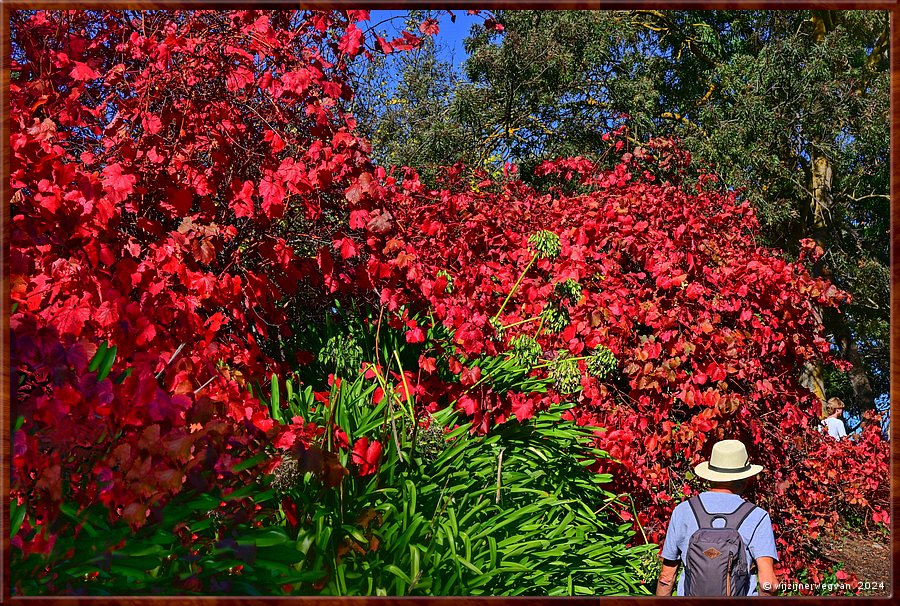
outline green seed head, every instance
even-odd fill
[[[540,314],[545,326],[549,332],[559,332],[565,329],[570,324],[570,317],[568,311],[564,308],[554,303],[549,303]]]
[[[296,458],[289,454],[283,457],[282,462],[273,470],[274,477],[272,482],[272,486],[277,492],[282,493],[286,492],[299,484],[302,478],[302,474],[299,463]]]
[[[561,249],[560,241],[558,235],[548,230],[541,230],[529,237],[528,241],[541,258],[553,259],[559,256]]]
[[[571,305],[575,305],[581,298],[582,294],[582,286],[575,280],[570,278],[562,282],[557,283],[554,288],[554,292],[561,300],[566,301]]]
[[[521,366],[527,368],[535,365],[540,359],[543,352],[541,347],[534,338],[527,335],[522,334],[513,338],[510,342],[510,350],[517,363]]]
[[[444,431],[440,424],[432,420],[427,427],[423,424],[418,427],[416,438],[416,452],[422,459],[426,463],[430,463],[437,459],[446,448],[447,444]],[[411,426],[407,428],[407,439],[411,441],[413,432]]]
[[[556,388],[562,393],[566,394],[578,391],[581,387],[581,376],[577,360],[575,360],[564,350],[560,350],[557,357],[551,364],[550,369],[551,378],[555,381]]]
[[[599,379],[609,376],[616,367],[617,361],[611,350],[606,347],[601,345],[595,349],[588,361],[587,368],[589,373]]]
[[[489,321],[490,325],[494,328],[495,332],[498,337],[502,338],[504,332],[503,322],[498,318],[491,318]]]

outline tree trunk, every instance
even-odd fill
[[[829,310],[823,319],[826,329],[833,335],[842,359],[849,362],[854,366],[848,372],[854,400],[850,408],[859,411],[875,408],[875,396],[867,373],[865,364],[860,354],[845,315]],[[818,152],[813,152],[810,165],[811,195],[808,227],[811,236],[823,250],[827,250],[827,234],[832,218],[832,184],[833,174],[830,158]],[[801,383],[815,393],[824,401],[824,376],[820,363],[815,369],[804,368],[801,374]],[[824,255],[813,265],[812,274],[834,282],[833,272]],[[821,316],[821,309],[816,312]]]
[[[809,235],[823,250],[827,250],[828,231],[832,223],[832,191],[833,171],[831,160],[814,144],[810,155],[809,174],[811,195],[807,215],[807,227]],[[826,328],[834,337],[841,358],[851,363],[853,367],[848,373],[854,397],[853,407],[859,411],[875,408],[875,396],[863,361],[845,315],[830,310],[823,319],[821,309],[815,309]],[[825,398],[824,374],[822,364],[807,364],[801,369],[800,382],[824,402]],[[840,20],[840,11],[812,11],[813,38],[819,44]],[[812,275],[834,281],[833,272],[824,255],[812,266]]]
[[[807,361],[800,370],[799,380],[800,384],[816,395],[821,405],[820,416],[825,417],[825,401],[826,397],[825,390],[824,369],[821,362],[814,363]],[[821,311],[818,306],[814,306],[813,310],[817,318],[821,321]]]
[[[842,358],[854,366],[847,372],[855,401],[857,412],[875,409],[875,395],[869,379],[864,361],[858,350],[856,342],[852,334],[845,315],[830,309],[826,315],[825,322],[826,328],[834,337]]]

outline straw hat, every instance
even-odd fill
[[[703,462],[696,466],[694,471],[697,476],[710,481],[719,482],[733,481],[751,477],[759,473],[764,468],[760,465],[753,465],[749,463],[749,457],[745,445],[739,440],[724,440],[714,444],[709,462]]]

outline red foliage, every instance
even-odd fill
[[[456,381],[444,385],[434,364],[421,364],[422,406],[432,408],[454,401],[484,431],[516,414],[522,420],[561,396],[577,399],[576,421],[607,428],[596,441],[617,460],[599,462],[598,471],[613,471],[616,489],[633,495],[649,540],[661,541],[670,509],[698,486],[687,472],[708,455],[714,441],[728,437],[746,441],[754,460],[766,465],[765,486],[755,497],[775,519],[784,572],[816,564],[808,549],[816,537],[810,526],[832,529],[843,511],[854,510],[885,520],[888,445],[871,422],[858,439],[837,443],[818,431],[819,402],[798,381],[798,370],[808,361],[841,364],[831,357],[816,307],[838,306],[848,296],[824,280],[813,278],[801,262],[792,262],[756,243],[758,224],[749,204],[715,188],[715,177],[704,175],[694,189],[679,185],[691,157],[670,140],[660,140],[626,152],[612,170],[600,170],[585,159],[565,159],[538,167],[539,174],[561,177],[563,184],[545,195],[517,181],[496,182],[484,175],[470,175],[458,166],[449,170],[440,190],[428,191],[411,169],[386,181],[390,206],[371,215],[389,218],[388,229],[366,229],[369,279],[380,288],[383,303],[394,309],[403,304],[427,310],[455,335],[456,353],[448,352]],[[600,345],[610,349],[619,368],[605,380],[592,376],[581,359],[581,389],[571,397],[560,393],[520,395],[496,392],[476,368],[454,367],[454,360],[507,353],[519,335],[535,336],[547,360],[562,352],[586,358]],[[537,254],[534,236],[545,229],[559,237],[559,256]],[[581,295],[566,297],[559,288],[568,280],[576,281]],[[621,129],[610,138],[615,150],[623,149]],[[556,331],[548,329],[551,315],[564,318]]]
[[[370,443],[368,437],[361,437],[356,443],[352,449],[351,458],[352,462],[358,467],[360,476],[367,476],[372,474],[377,470],[382,450],[382,446],[377,440]]]
[[[16,544],[26,551],[47,551],[54,540],[43,527],[35,538],[29,532],[56,515],[63,498],[82,505],[100,501],[135,527],[143,524],[149,509],[188,484],[202,490],[213,483],[226,490],[240,482],[230,468],[260,444],[305,442],[309,433],[302,423],[278,428],[243,383],[281,368],[266,344],[289,335],[283,303],[296,295],[299,283],[331,285],[330,242],[300,254],[294,245],[310,241],[302,232],[303,221],[315,220],[325,208],[343,206],[347,179],[358,177],[367,163],[367,144],[353,135],[354,119],[339,108],[352,95],[347,83],[348,60],[362,52],[366,37],[354,22],[368,17],[366,12],[280,11],[22,11],[12,13],[14,68],[10,89],[13,204],[11,228],[12,362],[21,377],[13,416],[24,420],[14,437],[13,492],[27,497],[28,516]],[[115,364],[105,379],[88,370],[89,362],[103,340],[118,349]],[[345,260],[355,255],[354,242],[343,238],[334,246]]]
[[[300,453],[320,430],[298,419],[278,427],[244,385],[282,367],[281,353],[269,345],[289,336],[284,303],[306,305],[321,292],[373,289],[393,312],[406,304],[451,330],[456,351],[424,350],[418,371],[401,377],[419,406],[432,409],[455,401],[483,432],[515,415],[521,420],[563,398],[577,399],[576,421],[606,427],[597,442],[617,460],[599,462],[597,471],[613,471],[617,489],[632,494],[650,540],[659,540],[678,495],[695,487],[685,475],[722,436],[742,438],[769,473],[757,500],[773,513],[786,570],[808,563],[808,528],[831,529],[841,513],[855,509],[884,522],[888,448],[871,423],[857,440],[835,443],[815,429],[819,404],[796,380],[805,361],[831,361],[815,307],[838,306],[845,294],[757,243],[754,212],[734,195],[715,191],[713,177],[702,177],[695,192],[680,184],[690,156],[669,140],[630,150],[618,132],[607,138],[622,162],[603,172],[579,157],[544,164],[539,173],[564,182],[550,194],[453,167],[440,190],[428,191],[411,169],[390,177],[369,165],[367,144],[354,134],[354,119],[339,109],[353,94],[347,83],[347,62],[362,54],[414,48],[422,40],[406,31],[395,40],[368,39],[356,22],[367,18],[365,11],[247,11],[13,12],[11,232],[12,362],[20,377],[13,416],[24,420],[13,441],[13,493],[29,510],[15,545],[24,551],[50,551],[55,537],[46,529],[64,499],[83,505],[99,502],[137,528],[150,509],[187,484],[200,490],[243,483],[231,467],[265,442]],[[535,336],[545,358],[590,356],[601,345],[612,351],[618,366],[608,377],[592,376],[582,358],[580,388],[528,394],[504,393],[471,358],[504,355],[519,335]],[[426,330],[403,310],[389,319],[409,344],[427,343]],[[373,471],[382,446],[358,440],[351,456],[361,475]],[[117,347],[117,360],[107,377],[87,369],[100,343]],[[321,216],[339,208],[349,211],[349,222],[336,231]],[[328,481],[339,482],[344,470],[328,462]],[[426,21],[420,31],[433,34],[437,25]]]

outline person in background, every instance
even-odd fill
[[[762,466],[750,464],[745,444],[737,440],[724,440],[714,444],[709,462],[700,463],[694,471],[697,476],[710,482],[710,489],[677,505],[672,513],[661,554],[663,563],[656,591],[656,596],[671,596],[675,587],[676,574],[683,564],[685,569],[677,581],[677,595],[776,595],[778,584],[773,565],[778,558],[770,515],[743,497],[754,477],[762,470]]]
[[[844,404],[839,398],[833,397],[826,402],[825,412],[827,416],[822,422],[823,428],[825,428],[828,434],[834,438],[839,440],[847,436],[846,430],[842,417],[844,408]]]

